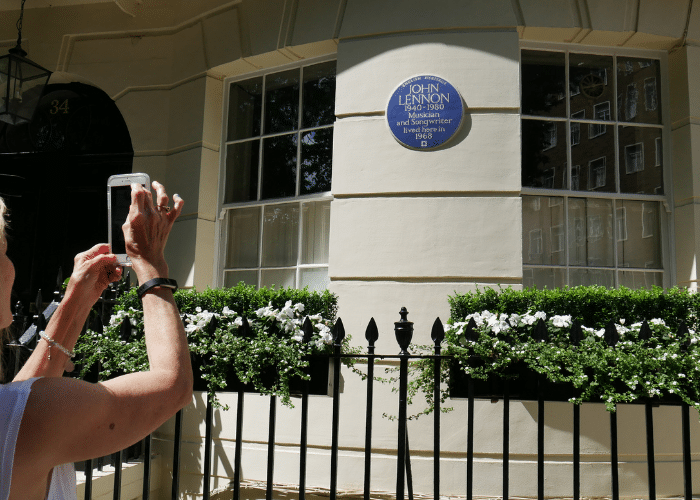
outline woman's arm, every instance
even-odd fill
[[[43,378],[35,382],[28,400],[18,437],[13,474],[13,485],[48,473],[55,465],[101,456],[120,450],[141,439],[157,428],[178,410],[190,402],[192,393],[192,372],[187,341],[181,320],[170,289],[154,288],[143,296],[145,333],[150,365],[149,371],[125,375],[100,384],[90,384],[79,380],[63,378]],[[150,193],[139,186],[132,185],[132,203],[128,220],[124,227],[127,250],[141,284],[154,277],[167,277],[168,268],[162,253],[173,223],[181,211],[183,203],[177,195],[171,212],[156,207],[167,206],[168,200],[162,185],[153,183],[157,193],[157,206],[153,202]]]
[[[109,245],[100,244],[87,251],[77,255],[74,260],[74,269],[63,299],[52,316],[44,333],[48,337],[68,350],[72,351],[92,307],[108,284],[120,279],[122,271],[114,255],[109,253]],[[34,377],[61,377],[67,365],[71,365],[69,357],[58,348],[41,337],[34,351],[13,381],[19,381]]]

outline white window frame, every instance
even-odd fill
[[[298,253],[296,266],[275,267],[270,269],[296,269],[295,283],[299,286],[300,270],[307,268],[315,268],[328,267],[328,263],[322,264],[302,264],[303,203],[330,201],[334,199],[330,191],[303,195],[299,193],[301,169],[297,155],[297,179],[295,196],[275,199],[263,199],[252,201],[229,203],[224,203],[226,188],[226,157],[227,145],[236,141],[227,141],[227,134],[229,99],[229,90],[231,83],[274,74],[285,71],[337,60],[337,54],[330,54],[325,56],[309,59],[226,78],[223,83],[224,95],[222,106],[221,140],[219,174],[219,188],[217,206],[216,236],[214,266],[213,286],[218,287],[224,286],[225,281],[229,218],[228,213],[233,209],[247,207],[261,206],[261,217],[264,218],[264,207],[278,204],[299,203]],[[258,250],[258,267],[249,269],[258,269],[258,283],[261,282],[262,264],[262,242]],[[304,131],[319,129],[334,128],[335,122],[331,125],[303,128],[299,125],[295,132],[300,134]],[[264,138],[287,133],[264,134],[260,136],[261,147]],[[261,220],[260,238],[264,238]],[[303,109],[299,108],[299,116],[303,115]],[[303,88],[303,77],[299,84]],[[246,271],[243,267],[235,271]],[[259,182],[258,189],[263,189]],[[264,108],[262,113],[264,119]]]
[[[580,144],[581,123],[575,122],[572,121],[570,125],[570,136],[571,146],[574,146]],[[571,114],[571,120],[585,120],[585,109],[576,112]]]
[[[549,150],[557,146],[557,130],[558,132],[557,122],[551,121],[546,123],[548,136],[548,141],[547,145],[543,148],[543,152]]]
[[[617,200],[630,200],[656,202],[658,206],[661,252],[661,268],[650,269],[644,273],[645,279],[651,283],[659,282],[651,275],[661,275],[660,283],[665,287],[671,287],[676,281],[674,223],[672,181],[672,169],[670,155],[672,149],[669,86],[669,72],[668,55],[666,51],[612,47],[598,47],[522,40],[520,44],[520,49],[529,50],[566,52],[566,70],[568,75],[568,54],[584,54],[610,56],[614,58],[613,67],[617,67],[617,58],[635,58],[659,61],[660,78],[657,78],[658,104],[661,108],[661,124],[632,123],[625,121],[623,115],[615,117],[609,124],[614,127],[615,172],[616,182],[620,173],[620,148],[618,144],[618,127],[625,126],[651,127],[661,130],[661,136],[656,142],[664,147],[658,146],[655,156],[655,166],[663,166],[663,183],[666,188],[664,194],[645,194],[619,193],[619,183],[615,192],[585,191],[586,187],[581,185],[582,190],[574,190],[574,167],[572,165],[570,190],[560,189],[552,190],[525,186],[521,187],[521,193],[527,197],[558,196],[577,198],[595,198],[612,199],[614,208]],[[575,250],[577,244],[584,244],[583,241],[568,241],[575,236],[574,220],[569,220],[567,214],[568,228],[565,234],[567,241],[567,251],[566,261],[569,261],[568,253]],[[612,269],[614,278],[614,286],[618,286],[622,281],[623,268],[617,264],[617,245],[613,245],[615,254],[615,268],[599,268],[606,272]],[[569,274],[576,269],[592,271],[596,267],[565,264],[554,268],[563,270],[565,275],[565,283],[569,284]],[[545,271],[553,266],[526,264],[523,268],[523,274],[532,276],[536,270]],[[610,110],[625,113],[623,107],[618,105],[618,98],[624,99],[624,93],[618,95],[616,90]],[[569,124],[573,120],[589,124],[594,125],[593,119],[578,120],[570,114],[570,100],[567,98],[567,113]],[[529,119],[552,120],[547,117],[523,115]],[[611,77],[617,90],[617,72],[613,71]],[[644,272],[645,270],[636,268],[623,271]],[[571,149],[569,148],[568,157],[571,165]],[[571,131],[567,139],[571,147]],[[565,206],[565,212],[568,213],[568,202]],[[624,277],[625,283],[630,277]],[[608,124],[596,122],[603,126]]]
[[[599,188],[605,187],[607,178],[607,158],[604,156],[588,161],[588,190],[593,190]],[[601,165],[598,165],[599,161]],[[602,173],[602,176],[599,174]]]
[[[630,144],[625,146],[624,150],[624,154],[625,168],[626,174],[630,174],[643,171],[644,169],[644,145],[642,141],[638,143]],[[638,161],[632,162],[630,160],[632,156],[638,157]],[[635,148],[635,152],[630,154],[631,148]]]
[[[529,251],[530,259],[534,260],[537,258],[541,258],[543,254],[543,240],[542,229],[536,229],[530,230],[529,235]]]
[[[609,122],[612,115],[611,114],[610,101],[604,101],[593,106],[594,110],[594,115],[593,119],[598,120],[605,120],[605,123],[593,123],[589,124],[589,138],[594,138],[606,134],[607,130],[607,122]],[[607,106],[607,112],[603,111],[603,118],[602,119],[598,117],[599,115],[598,108],[603,106]],[[606,121],[605,116],[608,116]]]
[[[636,81],[627,85],[627,88],[625,94],[625,117],[626,121],[631,121],[637,117],[637,104],[639,97],[639,92],[637,88]]]
[[[656,77],[649,77],[644,80],[645,109],[648,111],[655,111],[658,107],[658,95],[657,82]],[[653,92],[649,93],[648,89],[653,87]],[[651,99],[648,97],[652,96]]]
[[[627,241],[628,237],[627,232],[627,207],[616,207],[616,226],[617,242]]]
[[[563,224],[559,224],[550,227],[550,231],[551,251],[553,253],[563,252],[565,249],[565,237],[564,233],[565,229]]]

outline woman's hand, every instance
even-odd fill
[[[170,232],[175,221],[181,212],[184,202],[176,193],[173,198],[174,204],[172,209],[168,208],[169,199],[164,187],[159,183],[154,181],[152,185],[156,192],[156,204],[154,205],[151,192],[138,184],[131,184],[131,202],[130,211],[126,222],[122,227],[125,238],[127,254],[130,258],[134,269],[141,283],[155,277],[167,277],[168,269],[164,256],[164,249]]]
[[[88,250],[77,255],[74,259],[74,268],[68,286],[67,296],[72,297],[74,291],[79,293],[75,295],[85,300],[87,306],[91,307],[98,299],[109,284],[119,280],[122,274],[122,269],[118,264],[116,256],[109,252],[109,244],[98,244]]]

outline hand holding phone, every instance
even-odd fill
[[[119,263],[122,265],[130,266],[131,262],[126,252],[126,246],[122,226],[126,221],[128,216],[131,203],[131,183],[141,184],[146,190],[150,190],[150,179],[148,175],[144,173],[133,173],[111,176],[108,180],[108,242],[110,247],[110,251],[116,255]]]

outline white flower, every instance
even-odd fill
[[[227,306],[223,306],[225,307],[222,310],[222,314],[225,316],[236,316],[236,313]]]
[[[271,302],[269,305],[263,308],[261,308],[255,311],[255,313],[258,317],[262,318],[266,317],[275,316],[276,314],[272,307]]]
[[[581,326],[582,330],[587,333],[591,335],[597,335],[597,331],[594,329],[589,327],[583,326]]]
[[[665,322],[663,319],[655,318],[649,321],[650,324],[657,325],[666,326]]]
[[[281,318],[294,318],[295,316],[294,310],[292,307],[292,301],[290,300],[286,302],[284,307],[277,318],[281,321],[284,320]]]
[[[535,319],[539,319],[546,320],[546,313],[542,311],[539,311],[534,314]]]
[[[571,316],[567,315],[559,316],[561,315],[556,315],[551,318],[552,325],[559,328],[566,328],[570,327],[572,323]]]
[[[618,334],[621,338],[622,337],[629,331],[629,329],[621,324],[617,324],[615,326]]]

